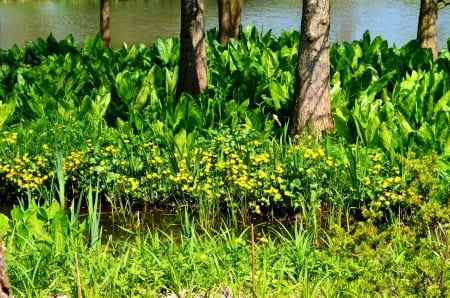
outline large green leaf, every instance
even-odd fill
[[[10,222],[9,217],[2,213],[0,213],[0,237],[4,237],[7,232],[8,232],[10,227],[9,226]]]
[[[173,44],[173,40],[171,39],[164,39],[160,37],[157,37],[155,44],[155,45],[157,49],[157,57],[159,58],[163,65],[167,65],[170,61],[172,52]]]
[[[389,127],[386,122],[382,122],[380,125],[379,130],[379,137],[382,145],[385,150],[390,153],[391,158],[395,157],[394,156],[395,150],[395,144],[393,140],[393,132]]]
[[[10,120],[15,110],[15,103],[12,101],[11,101],[7,103],[3,103],[1,100],[0,102],[0,130],[4,127],[5,123],[6,125],[9,119]]]

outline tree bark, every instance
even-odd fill
[[[307,132],[320,137],[323,131],[332,131],[334,127],[331,111],[330,86],[329,80],[330,76],[329,40],[330,22],[330,11],[329,0],[303,0],[301,28],[301,38],[299,48],[299,59],[297,67],[294,95],[293,103],[291,107],[291,125],[290,132],[291,136],[299,136],[307,127],[310,131]]]
[[[219,14],[219,41],[222,45],[228,42],[229,38],[233,38],[238,40],[240,37],[241,15],[242,12],[243,0],[218,0]]]
[[[2,241],[0,240],[0,298],[9,298],[13,297],[12,289],[11,288],[7,271],[6,258]]]
[[[204,10],[204,0],[181,0],[181,19],[180,42],[180,63],[177,90],[177,99],[183,91],[192,94],[197,94],[207,89],[207,73],[206,50],[205,33]]]
[[[438,6],[438,0],[421,0],[419,20],[418,27],[417,40],[419,41],[423,48],[430,48],[432,52],[434,61],[438,57],[437,41],[437,28]]]
[[[237,39],[237,41],[240,37],[241,16],[241,15],[243,3],[243,0],[231,0],[230,10],[231,12],[231,37]]]
[[[108,0],[101,0],[100,15],[100,27],[101,37],[104,44],[104,45],[109,46],[111,41],[110,28],[110,1]]]
[[[230,36],[231,28],[231,19],[230,12],[231,14],[230,5],[230,0],[219,0],[218,2],[219,16],[219,43],[223,44],[227,43]]]

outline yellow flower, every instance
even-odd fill
[[[325,153],[323,149],[321,148],[319,148],[317,153],[318,153],[320,157],[324,157],[325,155]]]
[[[267,174],[263,171],[265,170],[259,169],[258,172],[258,177],[261,179],[263,179],[267,177]]]
[[[242,244],[244,242],[242,238],[238,237],[239,238],[236,238],[235,237],[234,242],[238,244]]]
[[[311,149],[307,148],[305,151],[304,156],[303,154],[304,158],[309,158],[313,152]]]
[[[260,241],[264,243],[268,243],[269,242],[267,238],[266,237],[262,237],[261,239],[260,237]]]

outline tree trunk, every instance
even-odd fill
[[[239,39],[240,37],[241,16],[241,13],[243,4],[243,0],[231,0],[230,11],[231,9],[231,31],[230,35],[232,38]]]
[[[0,240],[0,298],[9,298],[13,297],[13,295],[8,276],[7,272],[6,259],[6,258],[2,241]]]
[[[437,43],[437,22],[438,0],[421,0],[419,20],[417,36],[417,40],[419,41],[423,48],[431,48],[433,55],[433,59],[437,59],[438,54]]]
[[[100,15],[100,27],[101,37],[104,44],[104,45],[109,46],[111,41],[110,28],[110,1],[108,0],[101,0]]]
[[[330,84],[329,82],[330,72],[329,46],[330,12],[329,0],[303,0],[302,18],[301,25],[301,38],[299,48],[299,59],[296,74],[296,78],[293,103],[291,109],[291,125],[290,132],[291,136],[298,136],[306,128],[310,129],[308,132],[320,137],[323,131],[330,131],[334,129],[334,125],[331,113]]]
[[[204,4],[203,0],[181,0],[181,19],[180,42],[180,63],[177,90],[177,99],[183,91],[192,94],[197,94],[207,89],[207,73],[206,50],[205,36],[204,13]]]
[[[230,38],[239,39],[240,37],[241,15],[243,3],[243,0],[218,0],[219,12],[219,42],[224,45]]]
[[[219,14],[219,41],[222,45],[223,44],[227,43],[230,36],[231,28],[231,19],[230,12],[231,14],[230,5],[230,0],[219,0],[218,2]]]

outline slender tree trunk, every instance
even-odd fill
[[[243,3],[243,0],[231,0],[230,10],[231,12],[231,35],[230,35],[232,38],[239,39],[240,37],[241,15]]]
[[[243,0],[218,0],[219,14],[219,42],[224,45],[230,38],[239,39],[240,37],[241,16],[243,3]]]
[[[330,11],[329,0],[303,0],[302,18],[301,25],[301,37],[299,49],[299,61],[297,66],[295,87],[293,104],[291,108],[291,123],[290,134],[293,136],[299,136],[305,128],[311,129],[308,132],[320,137],[322,132],[327,130],[330,131],[334,129],[334,125],[331,113],[330,84],[329,82],[330,72],[329,47]]]
[[[230,35],[231,29],[231,19],[230,12],[231,14],[230,5],[230,0],[219,0],[218,2],[219,14],[219,41],[222,45],[223,44],[227,43]]]
[[[437,28],[438,6],[438,0],[421,0],[419,20],[418,27],[417,39],[424,48],[431,48],[433,55],[433,59],[437,59],[438,54],[437,43]]]
[[[100,15],[100,27],[101,37],[103,41],[104,45],[109,46],[111,41],[110,28],[110,1],[108,0],[101,0]]]
[[[6,260],[6,258],[2,241],[0,240],[0,298],[9,298],[13,297],[12,289],[11,288],[7,271]]]
[[[183,91],[191,94],[197,94],[207,89],[207,73],[206,50],[205,35],[204,12],[204,0],[181,0],[181,19],[180,42],[180,63],[177,90],[177,98]]]

